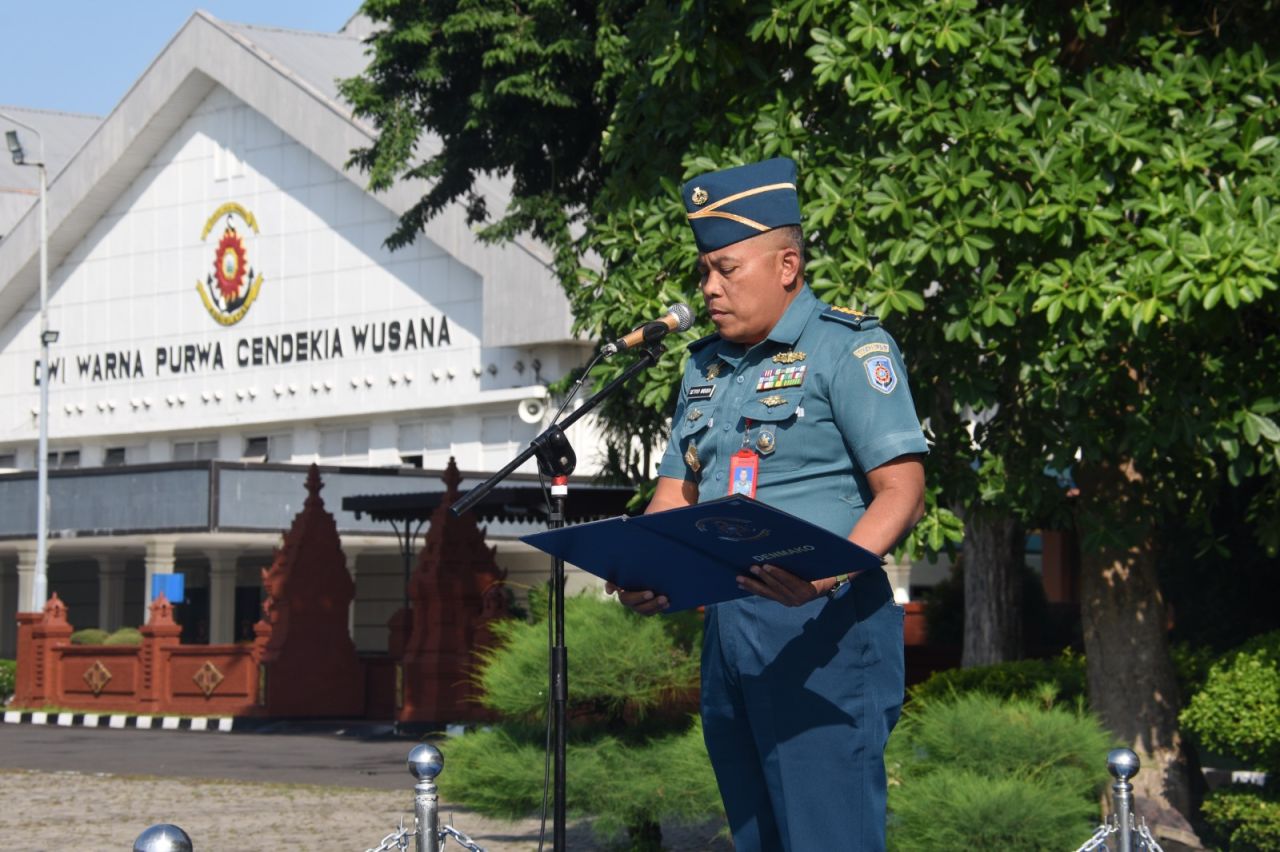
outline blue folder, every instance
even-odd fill
[[[737,495],[654,514],[616,517],[523,536],[521,540],[627,590],[650,589],[669,598],[668,613],[746,596],[735,580],[753,564],[772,563],[810,581],[878,567],[884,563],[877,555],[814,524],[748,497]]]

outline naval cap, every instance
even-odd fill
[[[688,181],[682,189],[682,196],[699,251],[709,252],[779,227],[801,224],[801,217],[796,185],[796,164],[788,158],[775,158],[764,161],[705,174]]]

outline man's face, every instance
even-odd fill
[[[753,345],[763,340],[779,320],[799,289],[799,254],[784,234],[772,231],[699,256],[698,267],[704,301],[721,337],[732,342]]]

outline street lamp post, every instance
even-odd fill
[[[36,612],[41,610],[48,595],[47,567],[48,492],[49,345],[57,338],[57,332],[50,332],[48,327],[47,204],[47,169],[43,136],[38,130],[6,114],[0,113],[0,117],[29,130],[37,136],[40,146],[40,158],[38,162],[28,163],[16,129],[5,131],[6,143],[14,164],[36,166],[39,174],[40,244],[40,307],[39,320],[40,342],[39,376],[40,398],[38,421],[37,474],[37,549],[35,570],[31,590],[31,599],[25,602],[27,612]]]

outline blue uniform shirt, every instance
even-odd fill
[[[756,498],[846,537],[872,498],[864,473],[905,454],[926,453],[928,449],[915,411],[898,347],[874,317],[825,305],[804,285],[766,339],[751,348],[724,340],[717,333],[693,343],[672,422],[672,437],[659,467],[659,475],[696,482],[701,502],[729,494],[730,458],[745,445],[760,456]]]

